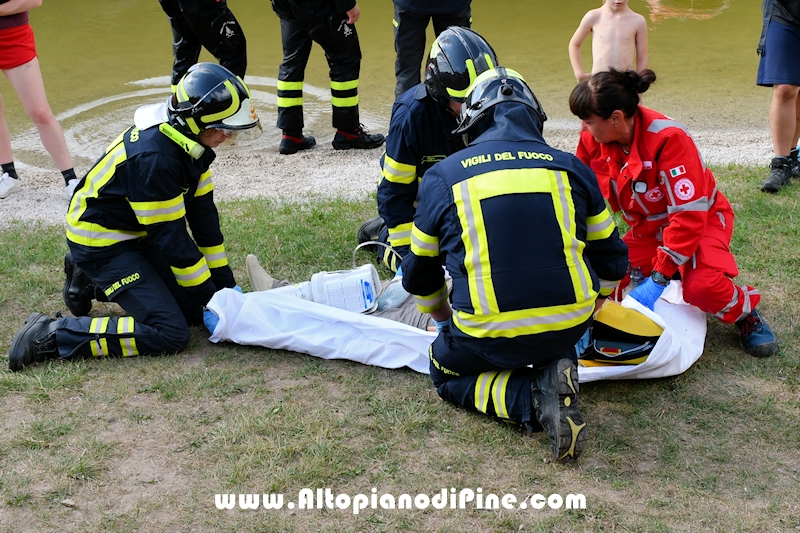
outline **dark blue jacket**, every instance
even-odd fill
[[[455,118],[440,104],[428,94],[423,82],[399,96],[393,106],[386,142],[386,151],[381,160],[382,171],[377,193],[378,211],[389,229],[389,243],[403,255],[407,253],[415,210],[418,187],[424,173],[433,165],[464,146],[461,137],[451,133],[457,126]]]
[[[480,125],[486,129],[472,144],[427,171],[421,184],[410,252],[403,261],[403,286],[416,297],[421,312],[437,310],[448,296],[442,266],[443,262],[452,277],[452,335],[478,347],[483,357],[503,366],[530,359],[530,348],[565,351],[579,340],[592,316],[597,296],[608,296],[627,270],[627,250],[612,219],[592,171],[574,156],[547,146],[539,132],[541,125],[522,104],[510,103],[494,106]]]

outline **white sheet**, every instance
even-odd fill
[[[406,366],[420,373],[428,373],[428,348],[436,334],[382,318],[349,312],[270,291],[242,294],[229,288],[216,293],[207,306],[220,316],[218,327],[210,338],[212,342],[228,341],[244,345],[253,345],[293,351],[327,359],[344,359],[386,368],[401,368]],[[702,354],[706,331],[706,313],[683,302],[680,283],[672,282],[655,306],[656,314],[629,298],[623,301],[623,306],[636,308],[666,329],[645,363],[638,365],[624,365],[597,367],[579,367],[579,380],[585,382],[607,379],[641,379],[665,377],[682,373],[692,365]]]

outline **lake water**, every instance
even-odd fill
[[[168,95],[171,66],[171,34],[168,22],[156,0],[49,0],[30,13],[49,101],[62,124],[77,167],[90,165],[117,134],[131,123],[134,109],[140,105],[161,101]],[[650,66],[659,78],[644,97],[645,104],[680,120],[695,131],[728,128],[768,132],[768,109],[771,90],[754,85],[758,61],[755,51],[761,28],[760,2],[752,0],[631,0],[630,7],[648,19]],[[600,1],[474,0],[472,26],[494,46],[501,64],[521,72],[540,98],[551,120],[546,127],[577,131],[578,122],[569,112],[567,98],[575,83],[567,53],[568,41],[586,11],[600,5]],[[386,132],[393,97],[394,65],[391,0],[360,0],[361,18],[357,25],[364,57],[359,90],[362,121],[373,130]],[[264,144],[277,147],[279,131],[274,128],[276,114],[275,77],[282,58],[279,23],[267,0],[229,0],[229,6],[243,26],[248,42],[249,65],[245,79],[251,87],[265,130]],[[321,49],[315,47],[306,74],[306,130],[318,136],[331,135],[328,70]],[[0,86],[17,161],[53,168],[15,94],[3,76]],[[590,69],[591,42],[588,38],[583,47],[585,69]],[[200,59],[214,60],[204,52]]]

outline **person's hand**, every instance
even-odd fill
[[[667,286],[658,284],[650,276],[646,280],[632,290],[628,295],[652,311],[655,303],[663,292],[666,287]]]
[[[203,321],[205,326],[212,335],[218,324],[219,318],[215,312],[207,308],[204,308],[203,315]]]
[[[437,334],[441,333],[442,329],[447,325],[449,321],[448,320],[442,321],[437,321],[433,319]]]
[[[240,286],[238,284],[234,286],[233,289],[234,290],[242,294],[243,294],[243,292]]]
[[[355,24],[358,20],[360,16],[360,9],[358,5],[354,5],[354,7],[346,12],[348,17],[347,24]]]

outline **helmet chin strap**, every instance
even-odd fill
[[[171,140],[177,144],[188,154],[194,159],[199,159],[203,154],[205,150],[205,147],[199,143],[190,139],[168,123],[163,123],[159,125],[159,131]]]

